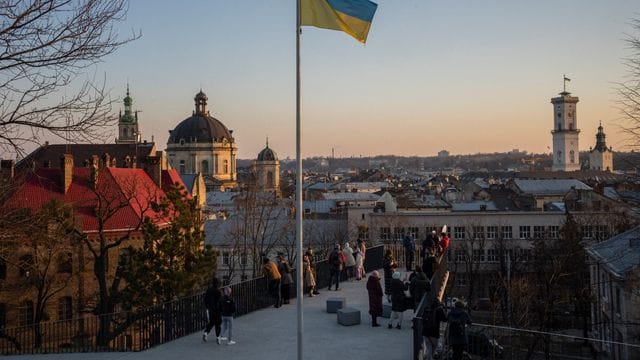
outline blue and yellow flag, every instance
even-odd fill
[[[301,25],[305,25],[328,29],[338,30],[345,32],[361,42],[365,44],[373,17],[377,8],[377,4],[367,0],[300,0],[300,7]]]

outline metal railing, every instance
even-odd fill
[[[204,303],[204,291],[191,296],[130,312],[122,312],[85,317],[66,321],[52,321],[4,329],[0,329],[0,354],[7,355],[46,353],[140,351],[165,343],[201,330],[206,326],[207,318]],[[267,278],[259,277],[253,279],[239,282],[230,285],[237,309],[236,316],[241,316],[273,305],[275,300],[268,295]],[[381,268],[384,246],[380,245],[367,249],[364,266],[367,272]],[[316,279],[318,287],[327,287],[330,280],[330,264],[325,260],[316,263]],[[291,299],[296,297],[295,275],[294,284],[291,288]],[[346,271],[342,277],[346,280]]]

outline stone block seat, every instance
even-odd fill
[[[346,298],[342,297],[335,297],[327,299],[326,304],[326,309],[327,313],[336,313],[338,310],[346,307]]]
[[[342,308],[337,311],[337,320],[339,324],[347,326],[356,325],[361,324],[361,315],[360,311],[354,308]]]

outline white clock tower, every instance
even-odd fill
[[[577,125],[577,103],[580,98],[572,96],[566,90],[566,85],[564,89],[558,96],[551,99],[553,105],[554,117],[554,126],[551,132],[553,141],[553,160],[552,171],[575,171],[580,170],[579,151],[579,131]],[[564,77],[565,84],[569,79]]]

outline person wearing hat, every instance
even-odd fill
[[[391,289],[391,299],[392,311],[388,325],[389,330],[393,328],[394,320],[398,320],[395,327],[400,330],[401,328],[403,313],[406,309],[406,304],[407,302],[405,292],[408,288],[407,284],[402,281],[400,272],[397,271],[392,274]]]
[[[372,327],[377,327],[381,326],[377,323],[377,317],[382,316],[383,314],[382,298],[383,296],[382,288],[380,284],[380,275],[378,271],[373,271],[369,277],[367,283],[366,287],[368,292],[369,302],[369,313],[372,319]]]
[[[453,352],[452,360],[461,360],[464,351],[467,347],[468,343],[468,339],[466,326],[471,324],[471,320],[469,314],[464,310],[465,304],[461,301],[457,301],[453,310],[447,316],[449,338],[449,344],[451,345]]]
[[[430,234],[429,232],[421,244],[422,245],[421,250],[421,256],[423,262],[424,258],[428,256],[430,250],[434,250],[437,244],[438,240],[438,238],[435,230],[432,230]]]
[[[341,250],[340,244],[335,244],[334,249],[329,255],[330,275],[330,284],[327,290],[331,290],[331,286],[335,283],[335,291],[341,291],[339,285],[341,273],[344,267],[346,259],[344,254]]]

